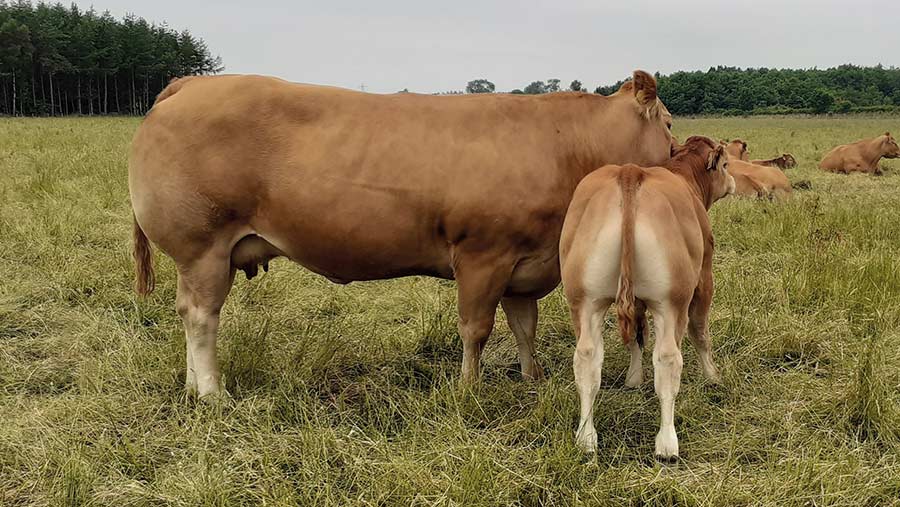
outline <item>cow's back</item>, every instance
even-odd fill
[[[130,159],[130,185],[136,216],[149,237],[174,257],[188,235],[199,237],[211,231],[223,231],[234,243],[246,234],[260,234],[293,259],[315,271],[341,279],[370,279],[416,274],[451,276],[448,245],[472,233],[474,228],[498,228],[494,231],[478,231],[480,237],[497,244],[530,240],[515,235],[540,235],[528,223],[539,223],[556,210],[560,223],[570,191],[556,173],[552,141],[541,125],[540,104],[509,96],[475,97],[434,97],[411,94],[377,95],[324,86],[302,85],[260,76],[216,76],[175,82],[179,89],[158,101],[136,133]]]

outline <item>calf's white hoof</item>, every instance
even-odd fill
[[[678,440],[674,429],[669,429],[665,430],[661,430],[656,437],[656,442],[655,453],[657,457],[666,460],[671,460],[678,457],[679,451]]]
[[[597,449],[597,435],[594,428],[580,430],[576,435],[576,444],[584,453],[595,453]]]

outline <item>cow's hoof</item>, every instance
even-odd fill
[[[222,407],[231,406],[234,400],[228,392],[223,389],[205,394],[199,397],[199,401],[204,405],[214,407]]]
[[[628,374],[625,381],[625,386],[629,388],[640,388],[643,383],[643,377],[641,371],[636,371],[638,372]]]
[[[538,363],[534,363],[531,369],[527,369],[522,371],[523,380],[528,381],[540,381],[544,380],[545,376],[543,369]]]
[[[668,429],[664,429],[659,432],[656,438],[655,453],[658,459],[678,459],[679,449],[678,440],[674,428],[670,428]]]
[[[672,465],[677,464],[681,461],[678,455],[670,456],[663,456],[656,453],[655,457],[657,461],[663,464]]]
[[[583,453],[592,455],[596,453],[598,439],[596,431],[593,427],[587,427],[576,433],[576,444]]]

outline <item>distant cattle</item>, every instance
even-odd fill
[[[754,197],[777,198],[783,198],[792,194],[792,184],[783,171],[774,167],[761,166],[745,161],[732,159],[729,168],[730,174],[735,178],[736,184],[735,195]]]
[[[820,169],[827,171],[840,173],[861,172],[879,175],[883,173],[878,164],[881,158],[900,158],[900,147],[889,131],[884,134],[873,139],[862,140],[852,143],[835,147],[823,158],[819,165]]]
[[[727,153],[731,158],[745,161],[749,161],[749,155],[748,146],[746,142],[740,139],[735,139],[730,141],[724,140],[721,142],[725,144],[725,148]]]
[[[764,160],[751,160],[750,162],[757,165],[772,167],[777,167],[783,170],[796,167],[797,163],[795,158],[790,153],[783,153],[780,157]]]
[[[707,211],[713,203],[733,190],[734,181],[727,170],[731,162],[722,146],[705,137],[690,137],[663,167],[609,166],[593,172],[579,184],[567,213],[560,242],[560,257],[564,290],[569,305],[577,339],[574,361],[575,378],[580,400],[580,420],[576,436],[577,444],[586,451],[596,451],[597,436],[593,421],[593,404],[601,383],[601,371],[604,355],[604,314],[615,300],[620,334],[631,353],[631,363],[627,375],[626,385],[636,386],[642,382],[641,348],[637,339],[642,321],[637,307],[644,305],[652,312],[656,329],[653,356],[655,389],[661,404],[661,421],[655,449],[657,455],[664,458],[676,457],[679,451],[674,424],[675,398],[679,390],[682,367],[681,341],[687,329],[697,350],[703,372],[708,378],[717,380],[719,375],[713,362],[708,329],[708,316],[713,293],[712,259],[713,255],[713,237]]]
[[[670,155],[671,116],[658,98],[655,78],[640,70],[612,96],[575,92],[540,95],[478,94],[459,96],[433,96],[410,93],[377,95],[324,86],[302,85],[262,76],[207,76],[179,79],[164,90],[134,136],[129,161],[129,186],[135,221],[133,229],[138,293],[145,294],[154,288],[150,240],[174,260],[178,275],[176,306],[186,328],[186,389],[202,397],[222,392],[216,349],[219,315],[238,268],[250,276],[274,257],[284,256],[337,283],[425,275],[457,280],[459,333],[463,341],[462,379],[477,380],[482,350],[492,330],[498,303],[502,304],[516,339],[523,377],[540,378],[543,372],[533,356],[538,300],[559,284],[558,242],[565,213],[575,187],[582,178],[604,164],[662,164]]]

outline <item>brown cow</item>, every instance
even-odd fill
[[[726,140],[720,141],[725,144],[725,149],[728,155],[733,159],[749,161],[749,155],[748,146],[746,142],[740,139],[735,139],[730,141]]]
[[[842,173],[846,174],[850,172],[856,171],[881,175],[882,171],[877,164],[881,158],[900,158],[900,147],[888,131],[884,134],[873,139],[860,140],[854,143],[838,146],[832,149],[820,162],[819,168],[826,171]]]
[[[679,389],[682,366],[681,340],[687,328],[697,350],[704,375],[718,381],[719,375],[713,362],[708,332],[708,315],[713,293],[712,261],[713,239],[707,212],[712,203],[733,191],[734,182],[728,171],[730,161],[723,146],[705,137],[690,137],[664,167],[643,168],[633,165],[606,167],[587,176],[576,189],[564,223],[560,246],[563,285],[571,312],[577,339],[574,361],[575,377],[581,404],[580,421],[576,437],[578,445],[587,451],[596,451],[597,437],[593,422],[593,404],[600,385],[604,348],[602,333],[605,313],[612,302],[616,303],[620,334],[631,352],[631,363],[627,376],[629,385],[640,385],[642,376],[641,350],[635,339],[637,323],[635,302],[644,303],[653,312],[656,341],[653,353],[655,389],[661,403],[661,425],[656,440],[656,455],[665,458],[678,456],[678,443],[674,425],[674,401]]]
[[[797,163],[795,158],[790,153],[783,153],[780,157],[764,160],[751,160],[750,162],[756,165],[771,167],[777,167],[783,170],[796,167]]]
[[[493,94],[438,96],[411,94],[375,95],[325,86],[303,85],[261,76],[188,77],[169,84],[135,134],[129,161],[129,185],[135,220],[134,232],[139,294],[154,287],[149,239],[174,260],[178,272],[177,309],[184,322],[187,339],[186,388],[202,397],[222,392],[215,350],[219,315],[238,268],[251,276],[274,257],[284,256],[338,283],[425,274],[458,281],[459,332],[465,347],[461,374],[466,382],[478,379],[481,352],[493,326],[497,304],[501,302],[517,341],[523,377],[538,378],[543,374],[533,355],[538,300],[559,285],[558,240],[567,207],[578,181],[597,167],[610,163],[660,164],[669,157],[671,116],[657,96],[655,78],[642,71],[611,96],[572,92],[532,96]]]
[[[736,184],[734,195],[774,198],[780,199],[792,195],[792,187],[790,181],[782,170],[772,167],[756,165],[749,162],[730,158],[729,173],[734,177]]]

